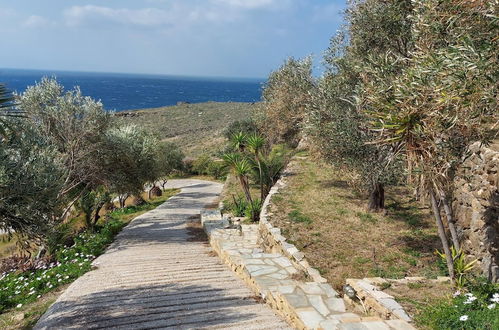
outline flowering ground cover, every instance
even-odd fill
[[[488,283],[484,280],[478,280],[468,286],[468,292],[456,291],[453,296],[438,303],[426,307],[417,319],[418,324],[424,327],[435,329],[499,329],[499,284]]]

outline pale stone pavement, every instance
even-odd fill
[[[267,305],[257,302],[252,293],[211,251],[209,246],[189,233],[186,224],[194,219],[207,204],[214,203],[222,188],[222,184],[197,180],[172,180],[166,188],[182,188],[181,192],[156,209],[137,218],[119,234],[106,253],[95,260],[96,269],[87,273],[74,282],[45,313],[36,325],[34,329],[58,329],[81,328],[85,329],[106,328],[137,329],[168,328],[184,329],[195,328],[272,329],[286,329],[290,327]]]

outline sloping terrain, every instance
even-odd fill
[[[123,123],[132,123],[151,130],[157,134],[162,140],[175,142],[181,147],[186,156],[195,157],[203,153],[214,153],[224,144],[224,140],[222,136],[223,131],[231,122],[249,118],[257,105],[253,103],[219,102],[207,102],[205,103],[191,104],[185,103],[174,106],[121,112],[116,113],[117,120]]]

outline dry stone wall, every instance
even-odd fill
[[[487,147],[475,142],[470,148],[472,153],[458,172],[456,179],[453,206],[457,222],[462,247],[467,255],[474,259],[478,259],[478,265],[484,275],[494,282],[499,282],[499,152],[499,141]]]

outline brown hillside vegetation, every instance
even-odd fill
[[[154,132],[164,141],[176,142],[182,149],[186,156],[194,157],[204,154],[216,152],[224,143],[222,132],[231,122],[249,118],[257,105],[253,103],[223,102],[204,102],[206,103],[188,104],[181,104],[174,106],[120,112],[115,115],[121,123],[132,123],[145,128]]]

